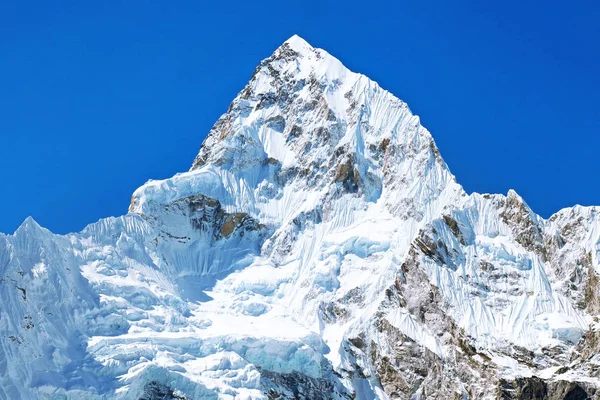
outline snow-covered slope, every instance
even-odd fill
[[[98,221],[77,234],[57,236],[28,219],[13,235],[0,235],[0,398],[135,399],[188,398],[257,399],[570,398],[595,395],[600,372],[599,337],[600,208],[579,206],[561,211],[546,221],[535,214],[513,190],[506,195],[466,194],[443,161],[431,136],[407,105],[366,77],[347,70],[338,60],[294,35],[258,66],[249,82],[210,131],[189,171],[163,181],[150,181],[134,192],[128,215]]]

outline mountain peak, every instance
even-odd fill
[[[438,195],[452,186],[452,196],[463,190],[455,182],[427,130],[421,126],[418,116],[413,115],[405,103],[363,75],[350,71],[337,59],[324,50],[315,48],[295,34],[258,66],[250,80],[210,131],[193,163],[191,170],[219,168],[248,183],[248,190],[255,190],[256,181],[257,177],[266,174],[274,175],[267,182],[283,191],[286,184],[295,179],[331,195],[337,191],[346,191],[374,201],[380,197],[384,188],[385,203],[393,213],[417,220],[434,211]],[[136,191],[131,211],[141,212],[148,197],[173,200],[190,190],[183,188],[176,196],[170,189],[176,184],[171,181],[164,186],[170,190],[157,196],[156,183]],[[197,176],[177,177],[177,183],[189,187],[196,187]],[[402,208],[394,205],[403,198]]]
[[[28,231],[41,230],[43,229],[32,216],[28,216],[17,229],[16,228],[15,234],[18,232],[24,232]]]
[[[79,234],[38,236],[39,225],[29,217],[14,236],[0,237],[1,361],[0,392],[8,398],[40,398],[47,394],[71,400],[84,397],[123,400],[168,398],[302,398],[339,400],[405,398],[517,398],[534,384],[540,393],[566,393],[565,398],[586,398],[600,389],[596,370],[600,348],[600,276],[600,222],[594,209],[573,208],[548,221],[538,218],[513,190],[504,195],[467,195],[451,174],[431,136],[406,104],[366,77],[349,71],[338,60],[294,35],[259,65],[251,79],[208,133],[191,170],[165,180],[148,182],[133,193],[130,211],[136,215],[100,220]]]
[[[297,52],[302,53],[306,51],[310,51],[314,50],[314,47],[312,46],[305,40],[296,34],[292,36],[284,42],[284,46],[286,44],[292,49]]]

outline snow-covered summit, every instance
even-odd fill
[[[298,35],[294,33],[294,35],[284,42],[284,44],[288,45],[291,49],[299,53],[302,53],[306,51],[309,52],[314,50],[314,49],[311,45]]]
[[[57,236],[28,220],[12,235],[0,235],[1,359],[7,360],[0,378],[0,398],[145,399],[182,398],[264,399],[269,398],[345,399],[430,398],[494,398],[499,392],[513,397],[533,386],[540,390],[591,395],[597,386],[598,277],[600,254],[600,218],[597,209],[576,207],[561,211],[547,221],[535,214],[514,190],[506,195],[466,194],[444,162],[432,138],[406,104],[364,76],[347,70],[335,57],[294,35],[259,65],[250,80],[211,129],[189,171],[161,181],[150,181],[134,192],[127,216],[101,220],[77,234]]]

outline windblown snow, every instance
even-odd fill
[[[496,398],[500,385],[538,376],[552,390],[559,381],[593,394],[600,381],[599,331],[600,208],[578,206],[560,211],[547,220],[537,216],[514,190],[505,195],[466,194],[449,170],[430,135],[406,104],[366,77],[348,70],[335,58],[294,35],[258,66],[249,82],[210,131],[190,169],[167,180],[148,182],[134,192],[128,215],[100,220],[76,234],[55,235],[28,218],[13,235],[0,235],[0,399],[313,399]]]

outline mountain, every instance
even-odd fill
[[[28,218],[13,235],[0,235],[0,399],[572,399],[600,398],[600,208],[578,206],[560,211],[547,220],[535,214],[513,190],[506,195],[466,193],[449,170],[430,135],[406,104],[366,77],[348,70],[335,58],[294,35],[261,64],[209,133],[189,171],[161,181],[149,181],[133,193],[128,215],[100,220],[78,233],[57,236]]]

